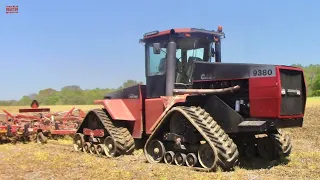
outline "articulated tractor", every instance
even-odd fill
[[[173,29],[146,33],[140,41],[145,47],[145,69],[146,85],[139,84],[108,94],[101,100],[95,100],[94,104],[101,104],[103,108],[90,110],[78,129],[74,139],[74,146],[75,150],[111,157],[132,154],[138,145],[142,145],[146,159],[151,163],[163,163],[182,166],[188,166],[198,170],[214,171],[218,168],[225,170],[231,170],[238,165],[240,155],[251,157],[260,156],[268,160],[275,160],[289,155],[292,149],[291,138],[279,129],[293,127],[302,127],[306,101],[306,87],[303,70],[299,68],[281,65],[262,64],[226,63],[221,62],[221,40],[226,37],[220,25],[216,30],[209,30],[193,28]]]

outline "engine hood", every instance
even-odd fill
[[[207,62],[195,61],[193,65],[192,76],[193,81],[210,80],[216,80],[221,79],[219,80],[228,79],[239,79],[259,77],[271,77],[276,76],[276,70],[275,65],[259,64],[255,64],[233,63],[221,63]]]

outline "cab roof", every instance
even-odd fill
[[[140,41],[144,42],[155,38],[160,37],[171,35],[176,35],[182,37],[190,37],[193,35],[205,35],[215,37],[225,37],[225,35],[223,31],[222,33],[222,28],[220,25],[217,31],[213,30],[209,30],[196,28],[180,28],[170,29],[162,31],[159,31],[157,30],[145,33],[143,37]]]

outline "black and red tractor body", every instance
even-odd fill
[[[282,155],[289,156],[292,145],[288,135],[280,132],[279,128],[302,127],[305,109],[307,89],[302,68],[280,65],[232,63],[221,63],[221,39],[225,37],[220,26],[217,31],[212,31],[194,28],[174,29],[160,32],[156,31],[145,34],[141,42],[145,43],[145,67],[146,85],[139,84],[107,94],[102,100],[96,100],[94,104],[101,104],[103,108],[89,111],[79,128],[74,139],[74,146],[76,150],[100,154],[105,154],[110,157],[121,154],[131,154],[138,140],[143,140],[145,156],[149,162],[164,162],[168,164],[186,165],[198,169],[210,171],[215,169],[219,166],[227,171],[237,165],[239,155],[243,152],[247,155],[254,156],[258,154],[265,158],[273,159]],[[202,156],[208,152],[212,154],[209,156]],[[261,133],[266,137],[256,137]],[[216,62],[211,62],[213,57]],[[268,145],[269,149],[263,148]]]

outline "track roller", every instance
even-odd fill
[[[107,157],[115,157],[116,155],[117,150],[116,143],[112,137],[111,136],[107,136],[104,141],[104,145],[103,150],[104,148],[104,153],[105,153]]]
[[[90,152],[90,148],[91,144],[90,142],[86,142],[84,143],[83,152],[88,153]]]
[[[151,161],[155,163],[161,162],[164,156],[165,152],[165,148],[162,142],[156,139],[155,139],[150,142],[148,147],[147,148],[148,155]]]
[[[80,133],[76,133],[78,134],[75,134],[73,141],[74,150],[78,152],[83,150],[84,143],[85,143],[84,139],[84,135]]]
[[[104,155],[104,144],[98,144],[96,148],[96,154],[100,156]]]
[[[97,145],[92,143],[89,148],[89,152],[92,154],[96,154],[96,151]]]
[[[186,160],[186,165],[190,167],[192,167],[196,165],[198,161],[197,156],[193,153],[189,153],[188,155],[187,153]]]
[[[176,165],[181,166],[185,165],[186,161],[186,154],[182,153],[176,153],[174,157],[174,161]]]
[[[164,162],[167,164],[172,164],[174,161],[174,156],[176,154],[172,151],[167,151],[164,155]]]

